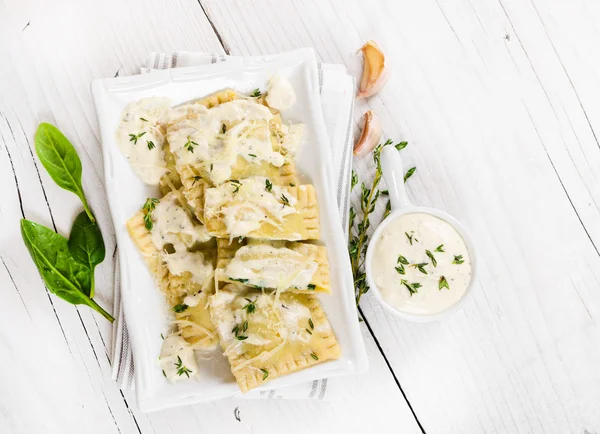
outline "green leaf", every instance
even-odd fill
[[[434,267],[437,267],[437,261],[435,257],[431,251],[427,250],[426,249],[426,254],[431,260]]]
[[[53,125],[46,123],[41,123],[35,135],[35,146],[38,157],[50,176],[60,187],[76,194],[82,202],[90,220],[94,222],[95,220],[87,203],[83,190],[81,182],[82,168],[81,162],[76,151],[73,146],[65,136]]]
[[[112,323],[114,318],[90,298],[91,283],[90,270],[85,266],[74,260],[69,250],[67,239],[48,228],[25,219],[21,219],[21,233],[25,244],[48,290],[64,300],[72,304],[85,304],[98,312]]]
[[[438,282],[438,289],[440,290],[444,288],[449,289],[450,289],[449,284],[446,279],[445,276],[441,276]]]
[[[399,255],[397,260],[397,264],[398,263],[405,265],[409,265],[409,261],[404,257],[405,256]]]
[[[90,272],[90,299],[94,296],[95,289],[94,268],[104,260],[105,256],[105,247],[102,235],[98,225],[90,220],[85,210],[77,216],[73,224],[68,242],[69,251],[74,260],[87,267]]]
[[[405,182],[415,173],[416,169],[416,167],[413,167],[409,169],[404,176],[404,182]]]

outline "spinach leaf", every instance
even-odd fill
[[[60,187],[76,194],[82,201],[86,212],[93,223],[95,220],[89,208],[83,191],[81,182],[82,168],[81,162],[73,146],[65,136],[53,125],[46,123],[41,123],[35,135],[35,145],[37,154],[41,162],[51,177]]]
[[[115,319],[94,301],[90,298],[91,278],[90,270],[83,265],[73,260],[68,247],[68,240],[48,228],[25,219],[21,219],[21,232],[24,242],[28,249],[48,290],[64,300],[72,304],[85,304],[98,312],[111,322]]]
[[[82,211],[75,219],[68,242],[68,248],[74,260],[87,267],[90,272],[90,290],[89,297],[92,298],[95,291],[94,268],[104,260],[105,256],[105,247],[102,235],[98,225],[90,220],[86,212]]]

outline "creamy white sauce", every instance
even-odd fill
[[[194,307],[198,305],[202,300],[206,298],[206,293],[200,291],[195,294],[186,296],[183,301],[184,304],[190,307]]]
[[[190,344],[185,341],[182,337],[175,333],[167,336],[164,340],[161,349],[159,360],[161,368],[168,381],[172,383],[178,381],[190,378],[199,379],[199,373],[198,366],[193,349]]]
[[[265,345],[272,342],[263,336],[252,332],[251,328],[242,334],[248,337],[244,340],[237,340],[233,327],[241,325],[246,321],[253,322],[260,322],[263,327],[267,326],[271,334],[288,341],[299,340],[308,341],[311,335],[305,331],[311,316],[309,309],[298,301],[292,300],[274,302],[274,295],[262,294],[253,295],[247,294],[241,297],[234,292],[221,290],[211,297],[211,305],[220,312],[218,323],[219,333],[227,353],[244,353],[243,346],[247,344],[258,345]],[[243,307],[248,304],[248,300],[254,301],[257,309],[249,315]],[[316,327],[315,330],[321,331],[330,327],[329,326],[321,328]],[[273,314],[272,309],[277,309],[277,315]],[[238,331],[238,335],[243,333]]]
[[[274,247],[268,244],[252,244],[240,248],[225,270],[225,276],[236,279],[246,279],[248,284],[262,287],[282,289],[293,288],[306,289],[310,283],[314,274],[318,268],[317,262],[312,259],[285,247]]]
[[[231,169],[240,155],[250,163],[259,163],[264,160],[276,167],[281,167],[284,163],[284,156],[274,150],[270,138],[269,122],[273,116],[268,108],[252,101],[240,99],[221,104],[213,108],[182,106],[172,114],[173,125],[169,127],[167,136],[171,151],[175,154],[178,166],[187,165],[203,165],[213,184],[223,183],[231,177]],[[224,123],[235,124],[223,132]]]
[[[191,247],[197,242],[206,242],[211,238],[203,225],[195,224],[190,215],[180,204],[175,194],[162,197],[152,213],[153,226],[151,232],[152,242],[160,252],[168,244],[172,244],[177,248],[177,244],[182,244],[186,247]]]
[[[201,252],[189,252],[188,248],[192,247],[196,242],[206,242],[211,238],[204,226],[194,223],[188,213],[179,203],[175,195],[171,194],[162,198],[152,213],[153,226],[151,232],[152,242],[158,250],[161,257],[165,262],[170,272],[175,275],[180,275],[187,271],[192,274],[192,282],[202,285],[212,277],[213,269],[212,263],[206,260]]]
[[[130,103],[124,110],[117,132],[117,143],[120,150],[127,159],[135,173],[141,178],[144,183],[151,185],[157,185],[162,177],[167,171],[163,150],[163,145],[165,141],[165,128],[169,113],[171,101],[167,98],[145,98],[136,102]]]
[[[207,189],[205,193],[205,212],[208,218],[214,215],[222,214],[224,222],[231,239],[241,236],[245,236],[258,229],[265,221],[280,227],[285,217],[296,212],[295,206],[298,200],[285,189],[275,185],[271,185],[271,191],[266,191],[267,178],[256,176],[241,180],[237,183],[227,182],[216,187]],[[284,203],[283,197],[287,198],[288,204]]]
[[[397,309],[403,312],[420,315],[433,314],[443,311],[459,301],[465,292],[471,280],[471,263],[465,242],[458,232],[448,223],[441,219],[425,213],[411,213],[399,217],[387,225],[376,242],[375,249],[372,259],[372,268],[375,283],[384,299]],[[430,251],[438,265],[433,265],[433,260],[427,255],[426,250]],[[414,264],[426,264],[421,267],[427,274],[422,273]],[[410,263],[401,264],[400,254]],[[411,286],[416,292],[412,294],[406,285]],[[449,288],[442,287],[445,279]],[[463,260],[462,264],[452,263]],[[396,268],[405,273],[401,274]]]
[[[285,151],[286,155],[292,156],[296,154],[302,143],[305,129],[305,124],[293,124],[287,125],[283,124],[279,126],[277,137],[280,147]]]
[[[275,74],[270,80],[267,92],[266,101],[269,105],[269,106],[278,110],[285,110],[292,107],[296,102],[296,95],[292,85],[288,80],[279,74]]]
[[[161,256],[166,263],[170,272],[175,275],[180,275],[187,271],[192,274],[192,282],[202,286],[206,281],[212,277],[213,267],[210,261],[205,260],[204,255],[200,252],[188,252],[187,250],[183,250],[177,246],[175,252],[170,254],[162,253]]]

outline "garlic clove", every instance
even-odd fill
[[[381,140],[382,133],[380,123],[378,117],[370,110],[364,114],[364,124],[360,138],[355,144],[353,152],[355,156],[361,156],[365,155],[373,150]]]
[[[369,40],[359,49],[363,52],[364,62],[363,72],[359,88],[359,92],[357,94],[357,98],[367,98],[379,92],[385,85],[389,77],[389,69],[385,65],[385,55],[374,41]]]

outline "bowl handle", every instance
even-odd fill
[[[404,173],[402,165],[402,161],[399,152],[392,146],[387,146],[382,149],[381,156],[381,163],[383,174],[389,194],[392,210],[399,210],[411,205],[406,193],[404,182]]]

